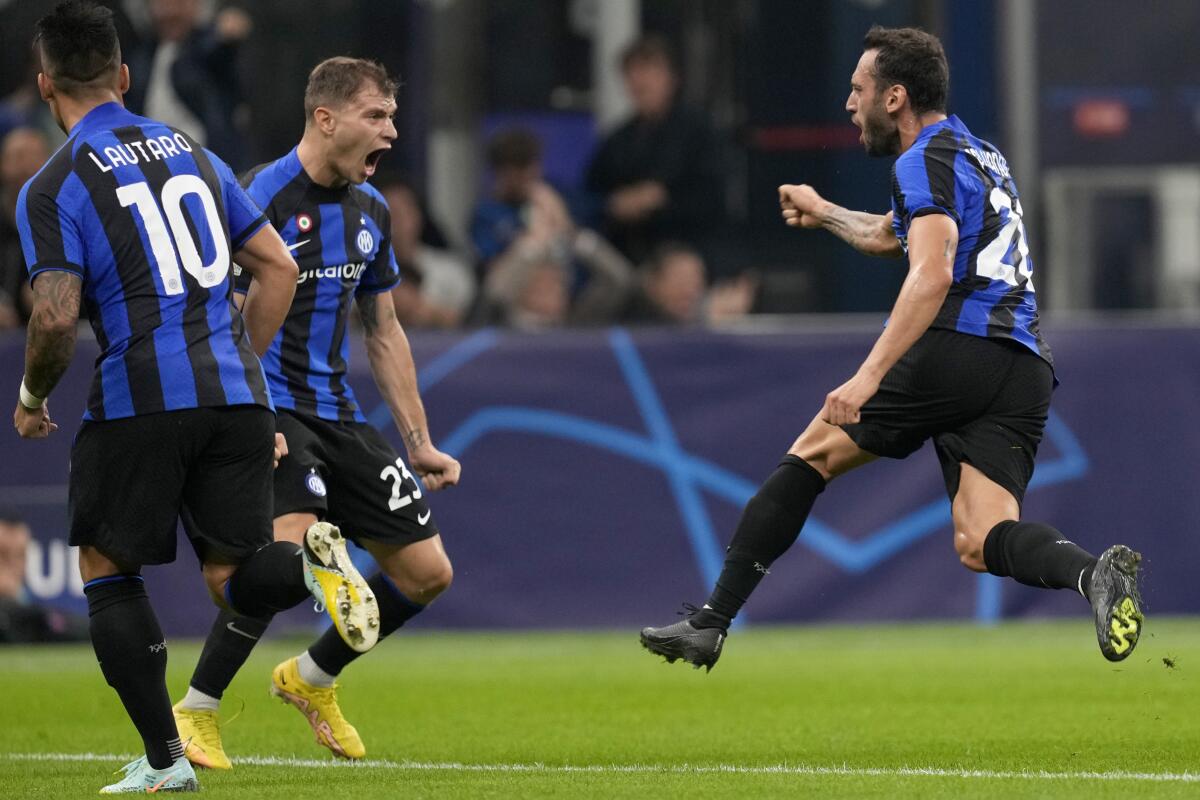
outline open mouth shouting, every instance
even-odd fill
[[[368,153],[365,158],[364,165],[364,170],[368,179],[373,176],[376,171],[379,162],[383,155],[389,148],[385,147],[374,150]]]

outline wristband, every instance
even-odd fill
[[[32,394],[27,388],[23,377],[19,391],[20,399],[20,403],[27,408],[32,409],[37,409],[42,408],[45,404],[47,398],[40,398]]]

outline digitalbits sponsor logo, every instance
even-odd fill
[[[320,475],[313,471],[306,476],[305,483],[308,490],[311,494],[320,497],[326,496],[326,487],[323,480]]]
[[[370,231],[366,229],[362,229],[358,234],[356,242],[358,249],[365,255],[369,255],[374,246],[374,238]]]

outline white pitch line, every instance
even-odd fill
[[[668,764],[559,765],[536,763],[482,764],[378,760],[342,761],[271,756],[248,756],[232,758],[235,764],[266,767],[368,769],[435,772],[439,771],[519,773],[658,774],[732,774],[871,777],[930,777],[976,779],[1060,780],[1121,781],[1172,783],[1200,783],[1200,773],[1156,773],[1113,771],[1105,772],[999,771],[914,767],[880,768],[841,766],[820,766],[785,764],[756,766],[725,764],[710,765]],[[68,753],[0,753],[0,758],[16,761],[75,762],[120,762],[135,758],[129,754]]]

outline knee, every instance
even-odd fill
[[[453,579],[453,567],[448,559],[443,558],[439,562],[427,566],[418,572],[406,572],[402,574],[389,574],[388,577],[407,598],[423,605],[427,605],[448,589]]]
[[[82,581],[86,583],[95,579],[120,574],[137,574],[141,571],[139,566],[114,561],[93,547],[84,546],[79,549],[79,570]]]
[[[213,603],[222,609],[229,609],[225,594],[226,587],[236,568],[232,565],[205,563],[202,568],[203,577]]]
[[[988,531],[982,531],[976,527],[956,523],[955,528],[954,541],[955,549],[963,566],[974,572],[986,572],[987,570],[984,560],[984,544]]]

